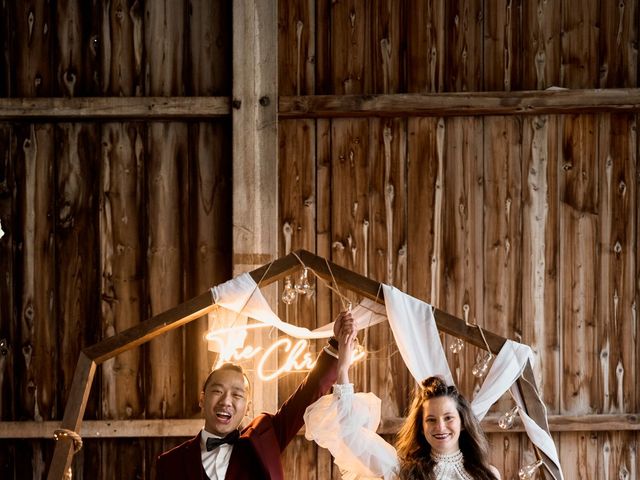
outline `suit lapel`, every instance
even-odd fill
[[[190,480],[204,480],[200,443],[200,432],[198,435],[189,441],[184,450],[184,470],[186,478]]]

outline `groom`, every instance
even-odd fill
[[[335,382],[337,373],[337,349],[343,318],[343,312],[337,317],[334,327],[334,335],[320,354],[314,367],[292,395],[285,401],[275,414],[263,413],[253,419],[250,424],[240,431],[239,426],[247,410],[251,393],[247,378],[240,366],[228,362],[211,372],[204,383],[199,404],[204,413],[205,423],[203,430],[191,439],[158,457],[156,467],[156,480],[174,479],[189,480],[284,480],[284,473],[280,457],[281,453],[303,425],[303,414],[308,406],[327,392]]]

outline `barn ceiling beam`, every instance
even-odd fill
[[[441,116],[551,114],[587,113],[608,111],[625,112],[633,112],[640,111],[640,88],[622,89],[548,90],[506,92],[459,92],[423,94],[348,95],[284,96],[279,99],[279,118],[365,117],[370,116],[398,117],[407,116]]]

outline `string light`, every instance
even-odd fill
[[[472,371],[473,375],[478,378],[482,378],[487,372],[489,368],[489,365],[494,356],[490,353],[487,353],[482,359],[473,366]]]
[[[308,275],[308,268],[305,267],[301,273],[298,280],[295,285],[295,289],[298,294],[303,295],[310,295],[313,293],[313,289],[309,282]]]
[[[297,296],[296,290],[293,286],[292,282],[291,277],[287,276],[285,279],[284,288],[282,294],[282,300],[285,304],[290,305],[294,302]]]
[[[506,430],[511,429],[515,423],[516,415],[520,407],[516,406],[511,409],[511,410],[507,412],[499,418],[498,425],[501,429]]]
[[[455,354],[459,353],[462,349],[464,346],[464,342],[461,338],[456,338],[449,346],[450,351]]]
[[[535,477],[539,468],[544,462],[540,459],[534,463],[527,465],[519,470],[518,476],[520,480],[533,480]]]

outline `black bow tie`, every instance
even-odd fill
[[[235,430],[223,438],[217,438],[211,437],[207,438],[206,445],[207,451],[210,451],[218,447],[223,444],[227,443],[228,444],[232,444],[236,442],[239,437],[239,430]]]

